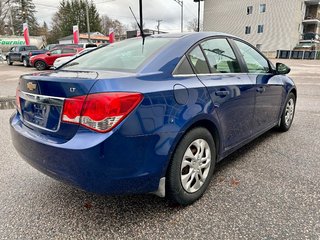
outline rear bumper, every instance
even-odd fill
[[[86,191],[102,194],[122,194],[145,193],[156,191],[165,168],[167,164],[167,154],[157,154],[155,150],[159,137],[155,135],[127,137],[120,134],[120,131],[107,134],[99,134],[87,131],[79,131],[72,139],[65,143],[56,143],[48,141],[44,136],[37,135],[34,131],[30,131],[20,120],[20,118],[15,114],[10,118],[12,142],[14,146],[23,159],[38,170],[51,177]]]

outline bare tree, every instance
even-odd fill
[[[110,34],[109,33],[109,29],[112,28],[114,29],[114,31],[116,38],[120,38],[121,35],[124,35],[127,29],[127,26],[123,25],[120,21],[116,19],[112,19],[110,18],[106,15],[105,15],[101,17],[102,32],[106,35]]]
[[[188,31],[192,31],[197,32],[198,30],[198,22],[197,18],[194,18],[187,23],[187,27]],[[202,31],[202,24],[200,21],[200,31]]]

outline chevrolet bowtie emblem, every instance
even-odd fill
[[[27,88],[31,91],[35,90],[37,86],[37,85],[31,82],[28,82],[27,84]]]

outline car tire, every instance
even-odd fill
[[[8,65],[12,65],[13,63],[12,61],[11,63],[10,57],[7,57],[7,63]]]
[[[25,57],[23,60],[23,63],[24,67],[29,67],[30,66],[29,63]]]
[[[290,93],[284,107],[283,112],[281,116],[280,123],[278,129],[279,130],[283,132],[285,132],[289,130],[292,124],[294,116],[296,103],[296,98],[294,94],[292,93]]]
[[[213,174],[216,160],[216,151],[214,139],[209,131],[205,128],[199,127],[200,128],[195,128],[186,133],[176,148],[171,161],[168,167],[166,178],[166,195],[171,202],[185,206],[191,204],[202,197],[209,184]]]
[[[38,60],[40,61],[36,61],[34,64],[34,67],[38,70],[40,71],[45,70],[47,69],[47,65],[44,61]]]

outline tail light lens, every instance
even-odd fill
[[[111,130],[116,126],[124,119],[125,119],[132,110],[134,110],[141,101],[143,97],[141,93],[131,93],[115,92],[113,93],[103,93],[91,94],[87,96],[82,96],[66,99],[64,103],[62,118],[62,121],[82,125],[88,128],[98,132],[107,132]]]
[[[33,56],[32,55],[32,52],[29,52],[29,57]]]
[[[19,112],[21,111],[20,96],[20,91],[17,87],[16,92],[16,107]]]

